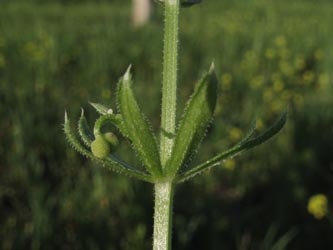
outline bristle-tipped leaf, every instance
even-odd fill
[[[87,121],[84,115],[84,110],[82,109],[80,118],[78,124],[78,129],[80,136],[82,140],[86,146],[90,147],[91,144],[94,139],[94,137],[90,129],[89,128]]]
[[[255,119],[252,123],[252,125],[250,129],[244,137],[244,138],[236,145],[244,143],[251,139],[255,134],[257,129],[257,120]]]
[[[103,104],[90,102],[90,104],[98,113],[102,115],[113,114],[113,110],[112,109],[107,107],[104,105]]]
[[[242,143],[242,147],[249,149],[256,146],[261,144],[268,140],[273,136],[279,132],[284,126],[287,120],[288,112],[288,110],[287,110],[281,114],[281,115],[272,126],[262,133],[256,137],[252,139],[247,140]]]
[[[70,121],[68,117],[67,112],[65,112],[65,116],[64,131],[67,140],[72,147],[77,151],[88,158],[91,153],[77,140],[77,139],[75,135],[72,132],[70,126]]]
[[[171,157],[166,166],[166,171],[169,176],[175,176],[180,167],[189,160],[196,151],[205,134],[207,128],[212,119],[215,108],[217,97],[217,79],[214,70],[214,65],[212,64],[211,68],[207,74],[197,83],[194,93],[189,100],[179,127],[178,131],[176,135]]]
[[[120,80],[118,84],[118,92],[117,96],[119,108],[120,113],[123,118],[123,123],[126,130],[129,138],[142,161],[148,172],[157,177],[160,177],[162,173],[161,170],[159,154],[157,145],[156,140],[147,121],[140,110],[133,93],[131,83],[132,85],[132,81],[130,71],[130,66],[124,76]]]
[[[240,142],[230,149],[212,158],[204,163],[197,166],[186,171],[178,176],[176,181],[181,182],[191,178],[198,174],[210,169],[215,166],[219,165],[223,161],[227,159],[235,156],[243,151],[248,150],[265,142],[271,138],[281,130],[284,126],[287,120],[287,116],[288,112],[286,110],[276,121],[272,126],[259,135],[253,138],[255,128],[252,128],[246,137]]]

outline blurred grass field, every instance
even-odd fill
[[[238,141],[246,132],[255,116],[259,130],[267,127],[286,106],[290,105],[289,121],[285,129],[266,145],[226,162],[220,168],[178,187],[175,198],[174,249],[225,249],[232,250],[261,249],[328,250],[333,248],[333,157],[333,15],[333,1],[304,1],[242,0],[236,1],[206,0],[202,4],[182,11],[181,28],[179,95],[179,117],[196,81],[214,58],[220,82],[220,95],[214,123],[209,130],[196,161],[201,162]],[[131,250],[151,249],[153,198],[151,186],[119,176],[83,158],[68,146],[62,131],[64,113],[66,109],[72,118],[77,118],[83,106],[91,124],[97,116],[87,101],[97,101],[116,108],[114,95],[117,81],[129,64],[133,65],[136,94],[143,109],[157,132],[159,127],[163,22],[162,8],[156,4],[150,24],[135,31],[130,24],[130,1],[70,1],[66,4],[36,0],[32,1],[0,1],[0,249],[8,250],[15,249],[118,249]],[[328,207],[322,218],[316,218],[306,210],[309,198],[320,193],[328,198]],[[127,160],[139,164],[138,160],[127,153],[128,145],[124,140],[120,146],[119,154]]]

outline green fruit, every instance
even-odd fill
[[[118,146],[119,142],[118,138],[117,137],[114,133],[110,132],[108,132],[104,134],[104,139],[110,144],[111,150],[113,150]]]
[[[110,144],[102,136],[98,136],[91,144],[91,150],[94,156],[101,159],[106,157],[110,154],[111,150]]]

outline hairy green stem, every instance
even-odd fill
[[[170,158],[173,145],[174,136],[176,129],[177,80],[178,54],[179,7],[180,8],[179,0],[165,0],[165,20],[164,39],[163,62],[163,73],[162,96],[161,127],[160,154],[162,167],[164,168],[169,158]],[[171,180],[169,181],[155,184],[155,202],[154,221],[153,244],[153,250],[171,250],[172,211],[174,186]]]
[[[173,144],[173,137],[175,133],[176,126],[177,82],[178,51],[179,8],[179,0],[165,0],[165,21],[164,40],[163,63],[163,75],[162,98],[161,125],[161,140],[160,142],[161,158],[162,167],[164,167],[170,156]]]
[[[166,182],[162,183],[155,183],[155,198],[154,221],[153,244],[153,250],[171,250],[171,246],[172,216],[172,208],[174,189],[174,184],[171,182]]]

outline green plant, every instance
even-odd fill
[[[287,248],[287,247],[297,234],[297,229],[293,228],[288,231],[281,236],[279,238],[277,234],[278,229],[276,225],[271,225],[267,231],[267,232],[260,247],[260,250],[283,250]]]
[[[71,132],[70,121],[66,112],[65,117],[64,131],[70,144],[80,153],[117,172],[154,184],[155,188],[155,200],[153,250],[164,250],[171,249],[172,205],[174,190],[176,185],[220,164],[224,160],[263,143],[281,130],[287,120],[287,112],[283,113],[279,119],[268,129],[262,133],[256,135],[256,126],[254,125],[244,139],[230,149],[196,166],[191,166],[190,163],[206,133],[207,128],[212,121],[217,98],[217,78],[214,72],[214,62],[210,67],[209,71],[199,80],[192,95],[187,104],[183,115],[177,128],[176,114],[177,94],[178,44],[179,11],[181,6],[190,6],[201,1],[164,0],[165,16],[163,72],[162,97],[161,128],[159,141],[155,136],[149,123],[141,111],[136,101],[132,88],[132,82],[131,67],[128,68],[123,77],[119,80],[117,93],[118,113],[114,114],[112,110],[101,104],[91,103],[100,116],[95,123],[93,133],[89,128],[83,110],[78,123],[78,129],[82,142]],[[121,134],[131,142],[134,150],[141,160],[145,168],[132,166],[117,157],[113,150],[118,139],[108,140],[102,132],[102,127],[108,122],[118,129]]]

